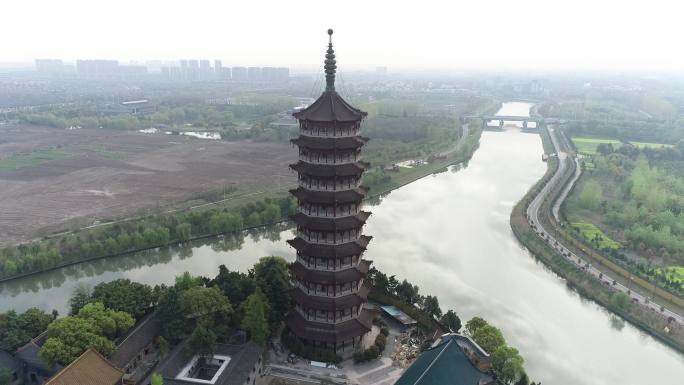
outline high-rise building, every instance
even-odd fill
[[[60,73],[64,72],[65,68],[62,60],[58,59],[35,59],[35,67],[38,72],[51,74]]]
[[[85,78],[91,78],[106,79],[119,77],[121,73],[118,61],[114,60],[77,60],[76,67],[78,75]]]
[[[260,67],[249,67],[248,66],[247,71],[248,80],[253,81],[258,81],[262,80],[262,68]]]
[[[287,242],[296,249],[297,256],[291,270],[294,282],[293,296],[296,306],[286,319],[288,329],[306,345],[333,350],[346,356],[357,348],[364,334],[370,331],[376,312],[366,306],[368,287],[363,283],[371,263],[361,258],[371,238],[362,234],[362,229],[370,213],[362,210],[362,201],[368,190],[361,185],[362,175],[369,165],[361,160],[361,150],[367,139],[360,135],[361,123],[367,113],[352,107],[335,90],[336,61],[331,38],[333,30],[327,30],[330,37],[325,63],[326,88],[322,95],[310,106],[293,114],[300,126],[300,136],[292,141],[298,148],[300,161],[290,166],[298,175],[298,188],[290,191],[299,201],[298,211],[292,218],[297,225],[296,238]]]
[[[244,81],[248,79],[247,71],[247,67],[232,67],[232,80],[237,81]]]

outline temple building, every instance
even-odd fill
[[[297,226],[296,238],[287,242],[297,250],[297,257],[291,270],[294,281],[293,297],[297,306],[287,317],[287,326],[306,345],[333,350],[340,353],[351,353],[356,349],[363,335],[371,329],[375,311],[365,307],[368,291],[363,282],[371,263],[361,258],[371,237],[362,235],[362,229],[370,213],[362,210],[362,202],[368,190],[361,184],[362,176],[369,164],[361,160],[361,149],[368,139],[360,135],[361,123],[367,113],[351,106],[335,90],[336,61],[332,43],[332,30],[328,30],[329,40],[325,63],[326,89],[318,99],[308,107],[292,114],[298,121],[300,136],[291,142],[298,146],[299,161],[289,167],[298,173],[298,188],[290,191],[299,201],[299,211],[291,217]]]

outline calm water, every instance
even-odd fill
[[[545,384],[572,385],[584,384],[609,385],[681,384],[684,377],[684,357],[680,355],[566,288],[564,281],[538,263],[518,244],[509,227],[509,215],[513,206],[544,173],[546,165],[540,161],[542,148],[539,136],[512,130],[483,133],[480,148],[467,166],[424,178],[391,193],[378,205],[370,208],[373,213],[366,228],[366,233],[375,236],[366,255],[380,270],[417,283],[422,293],[437,295],[443,309],[455,309],[464,321],[478,314],[501,328],[510,344],[520,349],[532,378]],[[290,230],[272,229],[257,235],[225,239],[207,244],[87,263],[0,286],[0,307],[22,309],[33,306],[64,311],[71,291],[79,284],[91,285],[121,277],[148,283],[171,283],[174,276],[184,271],[213,276],[219,263],[244,272],[261,256],[277,254],[293,260],[294,254],[284,241],[293,236]],[[523,103],[505,103],[499,115],[526,115],[530,106]]]

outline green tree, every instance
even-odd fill
[[[161,336],[172,344],[176,344],[183,340],[190,329],[189,321],[186,318],[180,303],[180,294],[183,292],[176,287],[171,287],[161,292],[157,306],[157,315],[160,321],[161,327]]]
[[[442,324],[450,331],[456,333],[460,331],[462,325],[460,319],[456,313],[452,310],[449,310],[442,316],[441,320]]]
[[[491,325],[484,325],[476,330],[472,337],[475,342],[486,351],[491,354],[495,351],[500,347],[505,345],[505,340],[501,331],[497,328]]]
[[[175,277],[175,287],[181,291],[184,291],[194,287],[200,286],[202,283],[200,277],[192,276],[189,272],[185,272],[180,275]]]
[[[246,222],[247,226],[252,227],[258,226],[264,223],[259,213],[257,212],[253,212],[247,217]]]
[[[90,290],[87,286],[83,284],[79,284],[74,290],[71,297],[69,301],[70,309],[69,314],[73,315],[77,314],[80,309],[86,304],[92,300]]]
[[[442,311],[439,304],[437,297],[428,295],[423,299],[423,310],[428,314],[435,318],[439,319],[442,315]]]
[[[268,300],[259,287],[258,286],[253,294],[252,294],[240,305],[244,314],[241,326],[244,330],[248,331],[252,339],[260,345],[265,345],[270,335],[268,320],[268,308],[269,310]]]
[[[291,307],[291,300],[289,295],[283,295],[291,289],[289,272],[287,262],[282,257],[274,256],[262,257],[254,266],[254,275],[257,285],[262,291],[267,298],[270,306],[269,318],[269,322],[272,329],[277,327]]]
[[[626,294],[622,292],[616,292],[611,295],[610,300],[611,305],[615,308],[619,310],[625,310],[630,304],[630,297]]]
[[[222,292],[218,288],[214,287],[207,288],[206,287],[193,287],[183,292],[180,297],[180,303],[186,317],[195,320],[197,325],[207,328],[211,328],[218,322],[227,323],[228,317],[233,311],[231,304]]]
[[[498,348],[491,354],[493,370],[497,373],[500,379],[507,384],[513,384],[519,381],[525,373],[523,366],[524,361],[517,349],[503,345]]]
[[[75,359],[88,348],[92,347],[105,356],[111,355],[115,347],[113,342],[101,335],[99,328],[91,321],[77,317],[69,316],[54,321],[49,326],[47,332],[47,340],[41,348],[39,352],[40,358],[49,366],[53,366],[54,364],[67,365]]]
[[[91,321],[93,325],[97,328],[98,333],[112,339],[121,335],[133,326],[135,321],[131,314],[110,309],[106,309],[104,305],[100,302],[91,302],[81,308],[77,316],[82,319]]]
[[[5,368],[0,368],[0,385],[9,385],[13,382],[12,373],[9,369]]]
[[[255,281],[246,274],[235,271],[228,270],[225,265],[219,265],[219,274],[210,282],[210,286],[217,286],[228,298],[232,304],[240,304],[250,295],[255,291],[256,284]]]
[[[199,324],[194,330],[188,340],[187,346],[191,353],[199,355],[203,358],[212,356],[215,350],[215,346],[217,341],[217,335],[211,330]]]
[[[472,337],[474,334],[479,328],[488,324],[483,318],[475,316],[466,323],[465,328],[466,334],[467,334]]]
[[[183,242],[188,241],[191,237],[191,224],[189,223],[185,222],[177,225],[175,230],[179,240]]]
[[[583,187],[581,192],[579,196],[579,202],[581,206],[587,209],[592,210],[597,210],[599,207],[603,198],[603,190],[599,182],[592,179],[587,181]]]
[[[153,373],[151,379],[151,385],[164,385],[163,376],[157,373]]]
[[[401,283],[397,285],[396,290],[396,295],[400,297],[404,302],[411,305],[416,303],[419,299],[419,286],[410,284],[405,278]]]
[[[116,280],[96,285],[93,291],[92,300],[103,303],[106,308],[129,313],[136,318],[140,318],[149,311],[153,303],[153,297],[152,288],[147,285],[136,282],[133,282],[128,279],[118,279]]]

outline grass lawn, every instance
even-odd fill
[[[622,143],[618,140],[611,139],[591,138],[581,138],[573,137],[572,140],[576,147],[579,152],[585,154],[592,155],[596,153],[596,149],[599,144],[603,143],[607,144],[611,144],[614,146],[618,146]]]
[[[17,154],[0,160],[0,171],[8,171],[17,170],[22,168],[34,166],[54,160],[67,158],[70,154],[51,149],[49,150],[38,150],[23,154]]]
[[[574,222],[570,224],[574,228],[578,229],[582,237],[588,242],[597,245],[598,249],[620,249],[620,244],[610,238],[597,227],[594,224],[581,222]],[[597,239],[597,241],[593,240]]]
[[[596,149],[599,144],[603,143],[607,144],[611,144],[615,147],[619,147],[622,142],[618,140],[613,139],[599,138],[595,138],[573,137],[572,140],[576,147],[578,151],[583,154],[592,155],[596,153]],[[665,144],[642,142],[628,142],[636,147],[641,148],[649,147],[653,148],[668,147],[673,146],[669,144]]]

